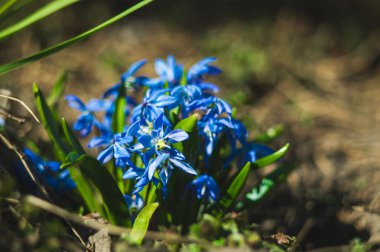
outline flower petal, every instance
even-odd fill
[[[177,160],[173,158],[171,158],[169,159],[171,163],[175,165],[177,167],[188,173],[195,175],[197,175],[197,172],[187,163]]]
[[[85,105],[84,104],[77,96],[73,95],[66,95],[65,98],[67,101],[69,106],[76,109],[80,111],[85,111],[87,110]]]
[[[175,143],[183,141],[187,139],[188,139],[189,135],[184,131],[179,129],[177,129],[172,131],[164,137],[167,139],[169,143]]]
[[[155,170],[168,158],[169,158],[169,154],[165,153],[164,154],[158,155],[154,161],[149,165],[147,169],[148,169],[148,176],[149,180],[152,180]]]
[[[103,152],[100,152],[97,158],[102,164],[106,163],[107,162],[111,159],[113,155],[112,156],[113,152],[113,147],[112,145],[110,146],[102,151]]]

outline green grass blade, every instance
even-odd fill
[[[85,152],[83,148],[78,140],[68,125],[64,118],[62,118],[62,126],[65,137],[67,141],[77,153],[81,154],[85,154]]]
[[[0,8],[0,15],[1,15],[7,10],[15,3],[18,1],[16,0],[9,0],[3,4]]]
[[[274,153],[270,155],[257,160],[254,162],[251,163],[257,168],[261,168],[273,163],[279,159],[285,154],[289,147],[289,145],[288,143],[284,145],[284,146]]]
[[[62,71],[58,79],[55,83],[52,90],[46,98],[48,106],[56,108],[61,97],[62,97],[66,81],[67,81],[67,75],[68,77],[67,71]]]
[[[194,114],[182,120],[177,123],[174,129],[179,129],[183,130],[189,134],[193,132],[193,131],[196,127],[198,119],[198,115],[196,114]],[[182,152],[184,148],[183,149],[183,144],[184,143],[181,142],[173,144],[173,147],[177,149]]]
[[[128,240],[134,244],[140,245],[142,242],[145,236],[148,229],[150,219],[156,210],[159,205],[160,204],[156,202],[154,203],[149,204],[143,208],[136,218],[130,234],[130,236]]]
[[[125,226],[130,226],[131,222],[128,208],[126,202],[113,177],[103,165],[96,159],[86,154],[80,157],[75,164],[80,168],[81,173],[98,189],[106,206],[108,210],[109,216],[109,221],[113,224]]]
[[[22,66],[28,64],[57,52],[66,48],[76,43],[85,39],[91,35],[97,32],[119,20],[148,4],[154,0],[144,0],[121,13],[108,20],[97,26],[81,34],[63,42],[56,45],[43,50],[37,53],[25,58],[0,66],[0,75],[4,74]]]
[[[100,204],[97,200],[97,198],[95,194],[96,190],[95,189],[87,180],[83,175],[78,167],[72,166],[70,166],[69,169],[71,178],[75,181],[78,190],[86,206],[90,212],[98,212],[102,215],[100,216],[105,216],[103,209]]]
[[[13,25],[10,26],[5,29],[0,31],[0,40],[5,38],[11,35],[32,24],[58,11],[63,8],[68,6],[74,3],[80,1],[78,0],[55,0],[44,6],[22,20]]]
[[[249,201],[254,203],[259,201],[265,197],[277,184],[285,180],[290,173],[294,170],[295,166],[288,164],[284,164],[286,165],[282,165],[259,181],[252,189],[249,193],[246,194],[246,201]]]
[[[126,89],[124,85],[121,85],[115,104],[115,112],[114,110],[113,120],[112,124],[114,133],[119,133],[123,131],[125,124],[125,117],[126,119],[125,111],[126,105],[127,107],[126,100]]]
[[[220,201],[221,205],[226,209],[230,208],[232,204],[236,199],[237,198],[246,182],[251,169],[251,164],[252,163],[248,162],[246,164],[239,172],[228,187],[225,194]]]
[[[35,82],[33,86],[33,91],[35,98],[37,109],[41,118],[42,123],[44,126],[50,138],[53,143],[55,150],[56,150],[57,158],[63,161],[70,152],[70,148],[67,144],[61,137],[59,133],[60,129],[59,128],[60,126],[56,120],[53,112],[48,106],[43,94]]]

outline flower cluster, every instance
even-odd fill
[[[142,206],[142,200],[140,196],[145,187],[151,184],[159,188],[164,199],[170,190],[189,191],[185,188],[193,188],[196,198],[212,203],[216,202],[220,197],[220,189],[218,185],[226,175],[225,167],[231,165],[232,161],[255,161],[258,157],[267,155],[271,153],[271,149],[249,143],[247,131],[242,123],[234,117],[232,108],[230,104],[216,95],[219,89],[215,84],[206,81],[208,76],[221,74],[221,70],[212,64],[217,60],[211,57],[199,61],[186,70],[182,65],[177,63],[173,56],[168,56],[167,61],[160,59],[155,60],[155,69],[158,76],[151,78],[144,76],[136,76],[137,71],[146,64],[147,60],[142,60],[135,63],[122,75],[119,82],[104,92],[100,99],[92,99],[85,105],[77,96],[67,94],[66,99],[69,105],[82,112],[72,128],[82,136],[87,136],[92,132],[98,133],[89,140],[88,147],[92,148],[96,147],[101,148],[97,158],[101,163],[106,164],[111,161],[117,168],[122,170],[122,179],[132,182],[133,188],[126,197],[129,206]],[[196,129],[191,134],[180,128],[176,127],[180,121],[193,115],[197,115]],[[188,178],[188,184],[180,188],[169,188],[168,184],[174,173],[179,173]],[[121,100],[124,105],[122,112],[125,128],[120,132],[116,132],[115,122],[116,112]],[[213,157],[215,153],[223,153],[223,165],[215,172]],[[193,152],[183,149],[189,138],[197,138]],[[221,142],[227,142],[226,147],[222,150],[220,146]],[[141,91],[143,96],[141,103],[137,102],[137,97],[141,97]],[[139,202],[132,201],[137,198]]]
[[[37,155],[28,148],[24,148],[23,151],[27,159],[34,169],[34,170],[41,181],[55,190],[55,191],[60,193],[76,188],[75,182],[71,179],[70,175],[69,170],[65,169],[64,170],[60,170],[61,163],[54,161],[44,161],[41,157]]]

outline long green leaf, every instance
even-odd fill
[[[246,196],[246,200],[248,200],[252,202],[257,202],[263,198],[271,190],[280,182],[285,180],[290,173],[294,170],[295,166],[293,165],[286,164],[280,166],[275,170],[271,173],[266,176],[262,179],[252,188],[251,192],[247,193]]]
[[[198,115],[196,114],[194,114],[182,120],[177,123],[174,129],[179,129],[183,130],[188,133],[192,133],[192,132],[196,127],[198,119]],[[181,142],[173,144],[173,147],[177,149],[182,152],[183,150],[183,144],[184,143]]]
[[[289,145],[288,143],[284,145],[284,146],[274,153],[270,155],[257,160],[254,162],[251,163],[257,168],[261,168],[273,163],[279,159],[285,154],[289,147]]]
[[[232,181],[230,185],[229,185],[225,194],[222,198],[220,202],[222,206],[228,209],[236,199],[237,198],[246,182],[247,179],[250,172],[251,164],[250,162],[247,162],[245,166],[243,167]]]
[[[41,118],[41,120],[50,138],[54,145],[58,158],[63,161],[70,152],[70,148],[67,143],[63,141],[59,133],[59,129],[60,125],[59,125],[54,117],[54,113],[51,110],[47,104],[43,94],[36,83],[34,83],[33,88],[37,109]]]
[[[0,15],[1,15],[10,7],[16,2],[18,1],[16,0],[9,0],[3,4],[0,8]]]
[[[69,126],[67,124],[64,118],[62,118],[62,126],[65,137],[67,141],[77,153],[81,154],[85,154],[85,152],[79,141],[71,130]]]
[[[81,34],[63,42],[56,45],[43,50],[37,53],[30,56],[10,63],[0,66],[0,75],[6,73],[22,66],[40,59],[57,52],[68,47],[73,44],[83,40],[95,33],[110,25],[137,10],[148,4],[154,0],[144,0],[121,13],[108,20],[97,26]]]
[[[80,169],[81,173],[98,189],[107,208],[109,213],[109,221],[112,223],[117,225],[130,226],[131,222],[128,208],[126,202],[113,177],[103,165],[96,159],[86,154],[79,157],[76,164]]]
[[[148,229],[150,219],[156,210],[159,205],[160,204],[156,202],[154,203],[149,204],[143,208],[136,218],[131,231],[130,236],[128,240],[134,244],[140,245],[142,242],[145,236]]]
[[[32,14],[28,16],[22,20],[13,25],[10,26],[5,29],[0,31],[0,40],[5,38],[11,35],[32,24],[58,11],[63,8],[68,6],[74,3],[80,1],[78,0],[55,0],[42,7]]]
[[[51,107],[57,108],[57,105],[59,101],[63,94],[65,83],[67,79],[67,71],[62,71],[49,94],[46,99],[47,100],[47,104]]]
[[[125,124],[125,119],[126,117],[125,112],[126,104],[126,89],[124,85],[121,85],[115,104],[115,109],[113,117],[113,130],[115,133],[119,133],[123,131]]]
[[[102,215],[100,216],[105,216],[103,209],[98,201],[97,202],[96,192],[95,188],[88,181],[83,175],[78,167],[74,166],[71,166],[67,169],[69,169],[71,178],[75,181],[78,190],[83,200],[87,207],[90,212],[98,212]]]

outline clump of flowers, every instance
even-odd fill
[[[283,155],[287,146],[276,152],[261,143],[250,138],[244,124],[236,118],[235,111],[228,102],[217,96],[220,87],[208,81],[209,77],[220,74],[221,70],[214,65],[216,59],[211,57],[203,59],[186,69],[172,56],[168,56],[167,60],[157,59],[154,65],[158,76],[151,78],[136,74],[148,61],[142,60],[134,63],[121,77],[119,82],[106,90],[99,98],[90,100],[86,104],[74,95],[66,95],[67,104],[80,112],[78,119],[74,122],[72,129],[83,137],[88,137],[88,147],[95,149],[98,153],[96,159],[86,154],[64,120],[59,127],[45,119],[45,124],[60,159],[61,169],[71,172],[73,183],[67,183],[67,189],[73,189],[74,182],[89,211],[98,211],[106,218],[115,224],[130,226],[138,220],[141,213],[147,214],[143,209],[159,202],[156,225],[180,225],[186,230],[190,224],[200,220],[205,212],[216,217],[233,210],[240,210],[263,196],[280,176],[269,177],[237,203],[237,199],[245,184],[250,171],[273,163]],[[40,112],[46,119],[51,112],[45,103],[41,92],[35,86],[35,92]],[[39,167],[42,162],[28,151],[28,156]],[[66,182],[59,184],[64,186],[67,181],[66,174],[61,176]],[[89,193],[89,189],[93,189],[93,195]]]

